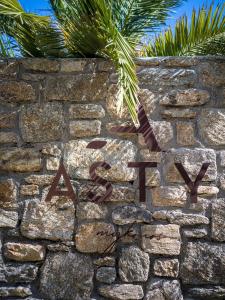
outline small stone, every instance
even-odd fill
[[[62,59],[61,62],[61,72],[82,72],[84,70],[84,66],[85,66],[87,62],[86,60],[76,59],[72,58],[74,59]]]
[[[172,109],[166,109],[161,112],[162,117],[165,118],[185,118],[192,119],[196,117],[196,112],[192,110],[187,108],[188,109],[174,109],[170,108]]]
[[[179,269],[179,260],[177,259],[156,259],[154,263],[154,273],[156,276],[173,277],[178,277]]]
[[[53,144],[49,144],[45,145],[42,149],[42,152],[43,154],[52,156],[56,157],[60,157],[61,153],[61,151],[57,145]]]
[[[130,181],[135,179],[136,175],[134,168],[128,168],[127,164],[131,161],[135,161],[135,157],[137,150],[136,146],[132,142],[123,140],[104,138],[100,139],[95,139],[94,141],[100,140],[107,143],[100,149],[91,149],[86,147],[90,141],[88,140],[74,140],[69,142],[65,144],[64,157],[65,166],[66,165],[70,175],[74,178],[83,179],[90,179],[89,171],[90,167],[93,163],[105,161],[110,162],[111,168],[110,170],[104,170],[101,168],[95,172],[96,174],[110,181]]]
[[[119,227],[119,239],[122,243],[126,244],[133,243],[139,243],[140,231],[138,227],[138,224],[137,226],[133,225],[132,226],[128,225],[124,225]]]
[[[93,223],[83,224],[78,227],[75,238],[76,243],[76,247],[78,251],[86,253],[103,253],[107,251],[109,252],[114,251],[114,243],[116,239],[116,234],[114,226],[112,224],[101,222],[95,222],[97,223]]]
[[[20,194],[24,196],[40,195],[39,194],[39,189],[38,185],[21,185],[20,188]]]
[[[209,162],[210,164],[202,180],[203,181],[213,181],[217,178],[217,174],[216,155],[214,150],[210,149],[203,149],[199,148],[191,149],[181,148],[179,149],[173,149],[164,154],[164,159],[163,163],[164,173],[168,182],[184,182],[184,181],[179,172],[175,167],[174,162],[178,162],[182,164],[192,181],[194,181],[199,173],[203,163]]]
[[[215,286],[207,288],[200,287],[192,288],[188,289],[188,294],[194,297],[194,299],[202,299],[213,300],[224,299],[225,297],[225,288],[221,286]]]
[[[130,247],[123,249],[122,248],[122,253],[119,259],[119,274],[122,281],[127,282],[143,282],[147,281],[149,272],[150,262],[149,255],[137,247],[135,246],[130,246]]]
[[[20,243],[9,243],[9,242],[4,245],[4,254],[7,258],[12,260],[25,262],[26,261],[40,261],[44,259],[45,255],[45,248],[41,245],[24,244]]]
[[[225,109],[205,109],[201,111],[199,122],[200,133],[203,139],[208,145],[219,146],[225,145]]]
[[[101,129],[101,121],[97,120],[90,121],[82,120],[79,121],[71,121],[70,124],[70,133],[71,137],[86,137],[100,135]]]
[[[184,250],[184,255],[183,259],[181,263],[181,268],[180,273],[182,281],[185,284],[197,285],[208,284],[225,284],[225,255],[224,257],[225,249],[225,244],[219,244],[196,242],[195,243],[189,242]]]
[[[220,165],[223,167],[225,167],[225,151],[223,150],[221,151],[220,152]]]
[[[12,179],[6,179],[8,180],[4,180],[0,181],[0,208],[3,208],[16,209],[18,205],[17,204],[17,187],[16,182]]]
[[[180,226],[170,224],[172,225],[146,225],[142,226],[142,248],[147,252],[153,254],[178,255],[180,254],[181,243],[180,240],[180,231],[179,233]]]
[[[45,299],[54,300],[61,299],[72,300],[76,299],[89,300],[90,298],[93,287],[93,276],[94,274],[92,264],[90,257],[77,252],[61,253],[52,254],[48,254],[48,255],[41,270],[40,283],[40,291],[44,298]]]
[[[210,98],[208,91],[195,89],[191,88],[193,89],[181,90],[173,90],[168,93],[164,97],[160,102],[161,105],[176,106],[199,106],[204,104],[208,102]]]
[[[218,188],[215,186],[204,186],[200,185],[198,188],[198,192],[197,190],[198,195],[200,195],[202,197],[208,197],[216,195],[219,193],[219,188]]]
[[[26,237],[32,239],[46,239],[55,241],[60,240],[72,240],[72,237],[74,229],[74,216],[75,212],[74,205],[71,199],[63,196],[54,196],[48,204],[44,201],[32,200],[27,200],[25,203],[25,207],[22,221],[20,229],[21,229],[21,234]]]
[[[145,297],[144,300],[183,300],[182,292],[180,284],[181,283],[177,280],[160,280],[154,281],[152,280],[147,287],[147,292]]]
[[[38,274],[38,267],[33,265],[27,264],[21,264],[23,265],[15,264],[10,264],[6,263],[8,264],[0,264],[0,281],[2,282],[14,284],[15,283],[27,283],[32,281],[35,280]]]
[[[59,70],[60,64],[58,60],[49,59],[41,58],[26,58],[22,60],[21,61],[22,65],[25,70],[40,72],[45,72],[43,73],[52,72],[58,72]]]
[[[99,267],[106,266],[111,267],[115,266],[115,258],[113,257],[105,256],[107,257],[99,258],[93,261],[94,265],[98,266]]]
[[[4,227],[15,228],[17,226],[18,220],[18,214],[17,212],[2,210],[4,209],[0,209],[0,228],[6,228]]]
[[[63,132],[64,126],[63,109],[62,104],[58,103],[52,103],[40,104],[38,103],[31,106],[22,106],[20,116],[20,126],[23,140],[26,142],[31,142],[35,143],[53,141],[61,139]]]
[[[41,161],[40,154],[36,149],[30,148],[10,148],[6,150],[5,149],[0,150],[0,170],[2,171],[15,172],[31,172],[40,171],[42,167],[41,165]]]
[[[178,210],[175,210],[171,211],[157,211],[153,213],[153,217],[158,220],[160,220],[160,219],[169,221],[171,223],[183,226],[184,225],[194,225],[205,224],[209,224],[209,220],[206,216],[202,215],[193,214],[187,213],[183,213],[182,211]]]
[[[183,207],[186,205],[187,195],[185,188],[182,186],[177,187],[169,186],[162,186],[160,187],[156,187],[152,189],[151,188],[152,197],[152,201],[154,206],[172,206]]]
[[[162,154],[161,152],[152,152],[147,149],[141,149],[140,151],[141,159],[142,157],[143,161],[150,162],[155,162],[159,163],[161,162]]]
[[[45,96],[47,101],[58,100],[83,102],[86,101],[104,101],[106,97],[107,91],[107,86],[108,74],[101,72],[102,73],[87,74],[67,75],[53,76],[49,76],[46,80]]]
[[[8,144],[6,143],[16,144],[18,140],[17,134],[13,132],[0,132],[0,144]]]
[[[74,104],[70,106],[69,111],[69,118],[72,119],[94,119],[103,118],[105,115],[105,111],[101,105],[91,104]]]
[[[216,240],[221,242],[225,242],[225,199],[218,199],[212,202],[212,238]]]
[[[114,282],[116,278],[116,269],[113,267],[101,267],[97,269],[96,277],[97,281],[104,283],[108,283],[109,284]]]
[[[18,102],[31,101],[36,99],[35,91],[31,84],[21,81],[6,81],[8,82],[1,81],[0,84],[0,101],[9,102]]]
[[[16,287],[2,287],[4,286],[0,287],[0,297],[20,297],[24,298],[28,296],[32,295],[31,289],[27,287],[18,286]]]
[[[12,128],[16,126],[16,112],[13,112],[9,113],[0,113],[0,127],[1,129],[5,129]]]
[[[146,181],[145,185],[151,187],[155,187],[160,185],[160,172],[156,169],[148,169],[144,172],[146,172]]]
[[[77,206],[76,215],[78,219],[104,219],[107,215],[108,211],[106,206],[95,204],[97,203],[87,202],[79,202]]]
[[[194,145],[196,141],[195,140],[195,136],[194,127],[193,123],[187,122],[178,122],[177,125],[177,143],[182,146],[187,146]]]
[[[0,61],[0,77],[5,78],[16,78],[19,70],[18,70],[19,65],[19,61],[15,59],[14,61],[13,59],[7,60],[4,59]]]
[[[202,238],[206,236],[207,236],[208,232],[207,234],[207,229],[205,228],[195,228],[191,229],[185,229],[183,232],[184,236],[188,238]]]
[[[143,208],[136,206],[126,205],[128,206],[119,206],[114,209],[112,213],[112,219],[114,224],[121,225],[136,223],[150,223],[152,219],[151,212]]]
[[[135,300],[142,299],[144,296],[143,290],[141,286],[140,285],[126,284],[113,284],[115,285],[104,286],[100,287],[99,290],[100,295],[101,295],[109,299],[126,300]]]
[[[191,67],[197,65],[198,61],[196,57],[174,57],[170,56],[172,57],[160,57],[159,59],[161,64],[168,67]]]
[[[25,181],[28,183],[34,185],[42,186],[51,185],[52,182],[55,176],[53,175],[31,175],[27,177],[26,176]]]
[[[60,163],[60,159],[55,157],[51,157],[47,159],[46,162],[46,169],[50,171],[57,171],[59,168]]]

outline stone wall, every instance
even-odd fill
[[[115,107],[117,78],[110,63],[100,59],[47,60],[43,59],[32,59],[0,61],[0,99],[1,103],[0,124],[0,170],[1,174],[0,191],[0,299],[61,299],[65,300],[96,299],[192,300],[207,299],[225,299],[225,79],[225,59],[212,57],[199,58],[169,58],[137,59],[137,68],[140,84],[139,98],[149,118],[162,152],[149,152],[141,135],[125,133],[113,133],[112,126],[131,123],[126,108],[120,116]],[[98,173],[113,184],[113,193],[103,204],[88,201],[88,192],[95,189],[100,194],[105,191],[90,180],[89,169],[92,163],[106,160],[111,166],[110,170],[99,169]],[[53,197],[49,203],[45,201],[49,188],[58,169],[61,157],[69,175],[77,198],[75,205],[69,197],[61,196]],[[189,190],[174,166],[174,162],[182,162],[190,177],[195,180],[203,162],[211,162],[198,191],[198,203],[191,203]],[[126,167],[129,161],[158,161],[157,167],[146,169],[147,203],[140,202],[137,169]],[[94,150],[85,147],[96,138],[106,142],[103,148]]]

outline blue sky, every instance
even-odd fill
[[[167,26],[169,26],[173,27],[175,23],[176,20],[184,14],[186,14],[190,17],[193,7],[197,9],[204,4],[209,4],[212,2],[209,0],[186,0],[182,5],[176,9],[174,13],[168,18],[166,26],[161,28],[162,29],[167,28]],[[50,8],[48,0],[20,0],[21,3],[26,10],[33,12],[44,14],[49,14],[48,9]],[[216,4],[220,2],[222,2],[222,0],[214,0],[215,5]]]

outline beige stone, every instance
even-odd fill
[[[44,142],[53,141],[61,139],[63,132],[64,126],[63,109],[62,104],[58,103],[52,103],[40,104],[38,103],[31,106],[22,106],[20,116],[20,126],[22,137],[25,142],[33,142],[35,143],[40,142]]]
[[[93,104],[74,104],[69,107],[69,118],[72,119],[94,119],[103,118],[105,115],[105,111],[101,105]]]
[[[77,138],[78,137],[86,137],[100,135],[101,129],[101,121],[97,120],[89,121],[85,120],[79,121],[71,121],[69,126],[70,128],[70,136],[73,137]]]
[[[84,70],[84,66],[85,66],[87,62],[86,60],[76,59],[72,58],[74,59],[62,59],[61,62],[61,72],[80,72]]]
[[[143,160],[144,161],[151,162],[155,162],[160,163],[162,158],[162,154],[161,152],[157,152],[149,151],[149,149],[141,149],[140,151],[140,155]]]
[[[26,176],[25,180],[27,183],[36,185],[40,186],[44,186],[49,185],[51,184],[55,176],[53,175],[31,175],[27,177]]]
[[[42,167],[41,162],[40,153],[36,150],[32,148],[10,148],[8,149],[4,149],[0,150],[0,170],[2,171],[15,172],[29,172],[40,171]]]
[[[0,128],[2,128],[6,129],[15,127],[16,123],[16,112],[12,112],[10,113],[1,113],[0,116]]]
[[[212,238],[220,242],[224,242],[225,240],[225,200],[223,199],[218,199],[212,202]]]
[[[98,204],[90,202],[79,202],[77,206],[76,215],[78,219],[104,219],[107,215],[107,207],[102,204]]]
[[[21,63],[24,69],[26,70],[40,72],[58,72],[59,70],[60,64],[59,60],[48,59],[42,58],[26,58],[21,61]]]
[[[125,284],[116,284],[112,285],[108,285],[102,286],[99,288],[99,294],[109,299],[126,300],[134,300],[143,299],[144,295],[141,285]]]
[[[38,185],[21,185],[20,188],[20,194],[25,196],[29,196],[38,195],[39,193],[39,189]]]
[[[96,174],[107,179],[111,181],[129,181],[134,180],[136,176],[135,169],[127,167],[128,162],[135,161],[136,147],[132,142],[128,141],[115,139],[105,138],[95,139],[94,141],[100,140],[107,142],[103,148],[99,149],[92,149],[86,148],[90,141],[88,140],[75,140],[71,141],[65,145],[64,156],[64,161],[70,174],[72,178],[86,179],[90,179],[89,172],[90,166],[94,163],[103,161],[108,162],[111,166],[111,170],[106,170],[100,169],[96,171]]]
[[[32,85],[22,81],[6,81],[8,82],[1,81],[0,84],[0,100],[6,102],[17,102],[30,101],[35,100],[36,97],[34,87],[33,89]]]
[[[0,77],[5,78],[16,78],[17,75],[19,70],[19,64],[18,60],[15,60],[11,59],[6,61],[4,59],[0,61]]]
[[[45,255],[45,250],[44,246],[40,245],[26,244],[9,242],[4,245],[4,255],[9,259],[22,262],[31,261],[40,261],[44,259]]]
[[[165,118],[185,118],[192,119],[196,117],[196,112],[190,109],[184,109],[172,108],[170,109],[166,109],[161,112],[162,117]]]
[[[155,186],[159,186],[160,184],[160,172],[156,169],[152,169],[148,168],[150,169],[146,169],[146,186],[155,187]]]
[[[116,239],[116,234],[114,226],[112,224],[101,222],[97,222],[93,223],[89,223],[80,225],[77,230],[75,238],[76,243],[76,247],[78,251],[86,253],[93,253],[97,252],[98,253],[111,252],[115,250],[114,242]]]
[[[0,210],[0,228],[6,228],[4,227],[12,228],[16,228],[18,221],[18,213],[13,211],[8,211],[1,209]]]
[[[18,140],[17,134],[13,132],[0,132],[0,144],[8,144],[6,143],[16,144]]]
[[[176,130],[177,128],[177,143],[182,146],[187,146],[194,145],[196,141],[195,140],[195,131],[194,124],[189,122],[178,122],[177,125]]]
[[[181,244],[180,239],[180,234],[179,230],[180,226],[176,225],[145,225],[143,226],[142,227],[142,246],[145,252],[147,252],[153,254],[177,255],[181,254],[180,253]]]
[[[5,297],[20,297],[24,298],[32,295],[32,291],[31,291],[30,287],[18,286],[16,287],[0,287],[0,298],[1,296],[4,300]]]
[[[3,208],[16,209],[18,205],[17,204],[17,186],[16,182],[12,179],[6,179],[8,180],[4,180],[0,181],[0,207]]]
[[[154,273],[156,276],[173,277],[178,277],[179,269],[179,260],[177,259],[156,259],[154,263]]]
[[[186,205],[187,195],[185,188],[182,186],[175,187],[171,186],[162,186],[154,188],[151,190],[152,196],[152,202],[154,206],[172,206],[183,207]]]
[[[54,156],[55,157],[59,157],[61,155],[61,151],[59,147],[55,144],[46,144],[42,149],[42,153],[46,155]]]
[[[55,157],[51,157],[47,159],[46,162],[46,169],[52,171],[57,171],[59,168],[60,163],[60,159]]]
[[[200,75],[200,79],[202,83],[206,86],[210,87],[215,86],[224,86],[225,82],[224,74],[225,72],[225,65],[224,61],[222,62],[205,62],[201,64],[201,68],[200,71],[201,71]]]

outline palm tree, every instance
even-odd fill
[[[155,29],[164,22],[170,10],[180,4],[181,0],[68,0],[50,0],[54,15],[53,19],[47,17],[26,13],[18,1],[19,0],[0,0],[0,29],[2,34],[5,34],[17,41],[20,52],[23,56],[44,57],[103,57],[110,58],[113,62],[118,75],[118,84],[119,88],[118,99],[118,110],[120,110],[124,101],[127,105],[133,120],[137,121],[136,110],[138,103],[137,91],[138,93],[138,82],[136,74],[136,69],[134,61],[135,53],[135,48],[144,34]],[[8,49],[10,45],[6,45],[3,49]]]
[[[225,55],[225,17],[224,13],[225,9],[225,3],[222,5],[218,4],[214,9],[213,3],[207,8],[203,5],[199,10],[197,14],[195,10],[193,10],[190,23],[186,15],[176,22],[174,31],[170,28],[165,32],[156,37],[154,41],[145,46],[142,52],[149,56],[181,56],[204,55]]]

